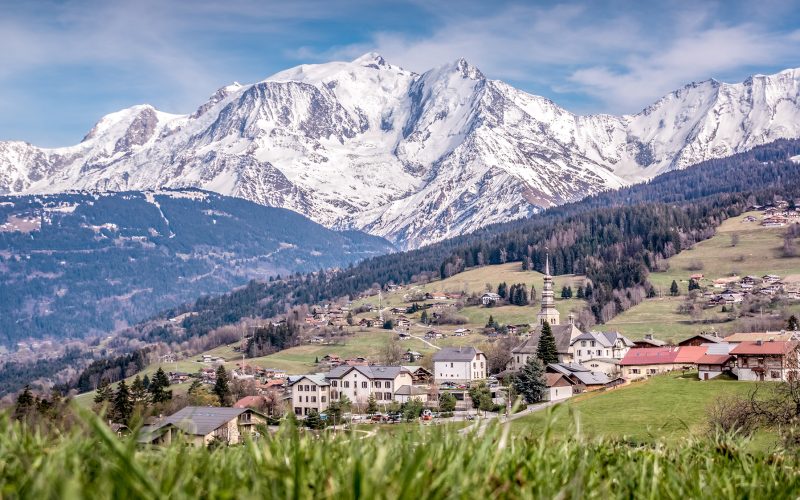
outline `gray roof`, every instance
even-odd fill
[[[408,385],[403,385],[395,391],[395,395],[408,396],[415,396],[424,395],[428,392],[426,390],[419,387]]]
[[[575,325],[570,323],[561,325],[552,325],[551,330],[555,338],[558,353],[563,354],[568,354],[571,339],[575,336],[582,335]],[[537,326],[531,333],[530,337],[520,345],[511,350],[513,354],[537,354],[539,340],[541,333],[541,326]]]
[[[318,385],[323,386],[328,386],[329,384],[324,373],[317,373],[315,374],[311,374],[295,376],[290,376],[288,380],[290,386],[294,384],[304,378],[306,378]]]
[[[631,347],[635,345],[632,341],[618,332],[590,332],[584,333],[573,339],[572,343],[581,340],[586,340],[590,341],[593,340],[598,343],[602,347],[613,347],[615,343],[619,340],[626,346]]]
[[[334,368],[325,375],[328,379],[337,379],[343,377],[352,370],[355,370],[362,374],[369,379],[394,379],[400,374],[409,371],[401,366],[381,366],[373,365],[367,366],[359,365],[355,366],[343,365]]]
[[[432,358],[434,362],[439,361],[455,361],[460,362],[467,361],[471,361],[475,358],[476,354],[481,354],[483,352],[471,346],[467,347],[444,347],[435,353]]]
[[[717,343],[713,343],[708,345],[706,354],[711,355],[720,355],[729,354],[732,349],[737,345],[726,342],[719,342]]]
[[[253,410],[246,408],[208,407],[188,406],[164,419],[157,428],[170,424],[188,434],[205,436],[233,419],[237,418],[240,414]]]
[[[594,372],[582,365],[577,363],[556,363],[547,365],[547,369],[576,379],[581,383],[588,386],[593,385],[605,385],[612,381],[607,375],[601,372]]]

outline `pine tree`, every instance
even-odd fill
[[[573,296],[573,291],[571,286],[568,286],[567,289],[567,298],[571,299]]]
[[[304,425],[311,429],[322,429],[325,425],[324,421],[320,417],[317,411],[313,410],[306,417],[304,420]]]
[[[541,401],[547,389],[544,374],[544,369],[542,363],[535,357],[529,356],[526,364],[513,381],[513,387],[516,392],[521,395],[528,404],[532,404]]]
[[[30,390],[29,386],[26,385],[23,391],[17,398],[13,414],[13,418],[17,420],[22,420],[32,413],[35,407],[36,401]]]
[[[504,282],[499,285],[498,286],[497,293],[501,298],[505,299],[507,296],[508,292],[508,288],[507,283]]]
[[[369,415],[373,415],[378,412],[379,409],[375,398],[374,394],[370,394],[367,404],[366,413]]]
[[[792,315],[788,318],[787,323],[787,330],[792,331],[796,331],[798,330],[800,325],[798,321],[798,318],[794,315]]]
[[[110,403],[113,398],[113,390],[110,385],[108,379],[103,379],[97,388],[95,393],[94,402],[97,406],[101,406],[105,403]]]
[[[145,389],[149,390],[150,383],[150,379],[148,375],[145,375],[143,379],[143,384],[145,388]]]
[[[674,279],[670,287],[670,295],[673,296],[678,296],[679,294],[679,290],[677,282]]]
[[[218,398],[221,406],[226,406],[230,399],[231,393],[228,382],[228,375],[223,365],[220,365],[216,372],[216,380],[213,392]]]
[[[131,398],[134,404],[146,404],[149,400],[149,393],[145,387],[143,382],[139,375],[137,375],[131,385],[130,390]]]
[[[346,320],[348,324],[348,325],[353,326],[354,324],[354,319],[351,311],[349,311]]]
[[[131,400],[131,395],[125,380],[121,380],[118,385],[117,390],[114,396],[112,405],[114,418],[118,423],[128,424],[133,412],[133,404]]]
[[[426,310],[423,310],[421,314],[420,319],[423,324],[427,325],[429,320],[428,315]]]
[[[564,299],[569,298],[567,286],[563,286],[561,292],[561,298]]]
[[[493,315],[490,315],[488,320],[485,326],[487,328],[495,328],[497,327],[497,323],[495,321],[493,317]]]
[[[545,321],[542,326],[541,332],[538,344],[537,352],[537,356],[545,365],[553,363],[558,363],[558,353],[555,339],[550,326],[549,322]]]
[[[150,385],[148,389],[151,395],[151,401],[156,404],[164,402],[172,398],[172,391],[167,391],[165,390],[170,384],[168,377],[161,367],[159,367],[150,383]]]
[[[584,299],[585,297],[584,293],[584,289],[582,285],[579,285],[576,292],[576,297],[579,299]]]

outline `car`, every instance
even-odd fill
[[[433,419],[433,413],[428,409],[424,409],[421,415],[421,419],[424,421],[428,421]]]
[[[370,419],[371,420],[374,422],[380,422],[384,421],[385,416],[380,413],[375,413],[377,414],[373,414]]]

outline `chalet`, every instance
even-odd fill
[[[486,379],[487,373],[487,362],[485,354],[481,351],[473,347],[445,347],[435,352],[432,358],[434,363],[434,378],[437,383],[448,382],[469,382]]]
[[[421,366],[409,365],[404,365],[403,368],[409,371],[412,377],[412,381],[413,385],[427,385],[433,382],[433,373],[429,370]]]
[[[762,277],[762,281],[767,284],[772,284],[781,281],[781,277],[777,275],[769,274],[766,275]]]
[[[339,366],[342,362],[341,358],[337,355],[327,354],[320,359],[320,363],[326,364],[332,367]]]
[[[393,307],[389,310],[391,314],[395,315],[399,314],[403,314],[406,312],[406,308],[394,307]]]
[[[424,336],[424,338],[429,340],[436,339],[445,338],[445,334],[441,332],[435,330],[431,330],[427,332],[426,332]]]
[[[189,442],[195,445],[206,446],[216,440],[228,444],[237,444],[243,441],[244,436],[256,436],[256,425],[266,424],[266,416],[250,408],[228,408],[188,406],[153,425],[143,427],[139,435],[139,442],[146,444],[168,444],[180,434]]]
[[[171,384],[178,384],[186,382],[190,378],[190,374],[183,372],[169,372],[168,377]]]
[[[587,367],[592,371],[605,373],[607,376],[615,378],[621,376],[620,359],[608,358],[592,358],[582,362],[583,365]]]
[[[444,300],[448,299],[448,295],[442,292],[433,292],[429,294],[431,300]]]
[[[545,380],[547,388],[543,398],[544,401],[557,401],[567,399],[573,395],[573,383],[561,373],[545,373]]]
[[[746,341],[739,344],[731,350],[731,354],[737,356],[735,372],[739,380],[756,381],[770,380],[775,381],[787,381],[791,373],[795,377],[799,371],[797,360],[798,341],[782,341],[778,340],[768,341],[757,341]]]
[[[688,338],[678,343],[679,346],[700,346],[704,344],[714,343],[718,343],[722,342],[722,338],[715,333],[711,334],[705,334],[701,333]]]
[[[636,348],[642,348],[661,347],[666,345],[666,342],[658,339],[654,338],[652,334],[645,334],[643,339],[635,341],[634,342]]]
[[[721,298],[726,305],[731,305],[740,304],[743,300],[744,296],[740,293],[729,292],[721,294]],[[742,284],[742,288],[748,286],[747,284]],[[754,285],[748,285],[751,287]]]
[[[735,358],[729,353],[735,345],[723,342],[709,345],[707,352],[696,360],[698,371],[698,375],[701,380],[708,380],[716,377],[726,372],[731,372],[735,365]]]
[[[376,325],[376,320],[367,318],[363,318],[359,321],[358,325],[361,327],[366,327],[371,328]]]
[[[325,340],[324,337],[320,336],[312,336],[308,341],[309,343],[316,344],[320,344],[324,343]]]
[[[429,397],[428,391],[424,388],[414,385],[404,385],[395,391],[394,396],[394,400],[402,404],[415,399],[419,400],[423,403],[428,403]]]
[[[469,329],[463,328],[459,328],[455,330],[454,329],[453,335],[459,337],[465,336],[472,331]]]
[[[510,335],[517,335],[519,331],[519,327],[516,325],[508,325],[506,328],[506,332]]]
[[[492,292],[488,292],[481,296],[481,303],[485,306],[489,306],[494,305],[502,299],[497,293]]]

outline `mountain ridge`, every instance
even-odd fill
[[[78,145],[53,149],[39,148],[23,142],[0,142],[0,194],[47,193],[69,189],[126,190],[196,187],[296,211],[330,228],[363,230],[387,238],[401,248],[414,248],[490,224],[530,216],[542,209],[652,178],[657,174],[739,152],[779,138],[800,137],[800,70],[788,69],[773,75],[756,75],[733,85],[712,80],[688,84],[633,115],[577,115],[540,96],[528,94],[498,80],[487,79],[479,69],[462,59],[419,74],[391,65],[380,54],[368,53],[353,61],[296,66],[249,85],[235,83],[220,88],[191,114],[172,115],[141,104],[103,117]]]

